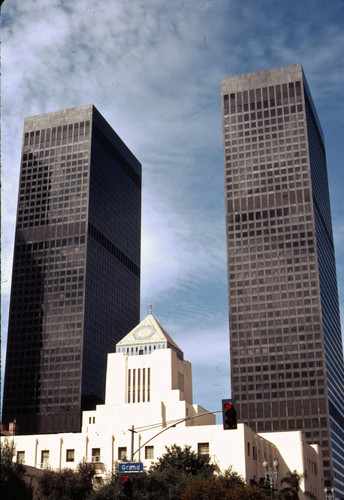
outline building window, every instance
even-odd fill
[[[75,450],[73,449],[67,449],[66,452],[66,462],[74,462],[75,456]]]
[[[209,457],[209,443],[198,443],[198,455],[201,456],[205,456]]]
[[[136,369],[133,369],[133,381],[132,386],[133,384],[132,397],[132,402],[135,403],[136,387]]]
[[[49,450],[42,450],[41,453],[41,468],[45,468],[48,467],[49,463]]]
[[[118,450],[118,460],[126,461],[127,459],[127,448],[125,447],[119,447]]]
[[[150,460],[154,459],[154,446],[145,446],[145,459],[150,459]]]
[[[257,448],[254,446],[253,445],[252,451],[253,459],[256,460],[257,460]]]
[[[143,376],[142,385],[142,402],[145,402],[145,393],[146,377],[146,370],[144,367],[143,369],[142,378]]]
[[[147,379],[147,401],[150,402],[150,368],[148,368]]]
[[[247,442],[247,455],[249,458],[250,454],[250,444],[251,443]]]
[[[100,462],[100,448],[92,448],[92,462]]]
[[[18,451],[17,454],[17,463],[20,464],[24,464],[25,462],[25,451]]]

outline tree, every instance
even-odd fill
[[[94,500],[113,500],[119,498],[119,478],[120,474],[114,474],[107,477],[104,481],[101,487],[94,492]]]
[[[211,479],[207,480],[196,480],[190,483],[181,496],[181,500],[258,500],[266,500],[270,497],[265,495],[263,491],[256,486],[248,486],[244,483],[235,483],[230,487],[226,488],[220,480]]]
[[[232,470],[232,466],[228,468],[222,473],[218,476],[219,481],[223,484],[223,486],[229,489],[235,486],[238,486],[245,485],[245,482],[242,476],[240,476],[237,472]]]
[[[257,486],[238,485],[233,487],[230,491],[230,496],[229,494],[228,500],[267,500],[271,497],[268,495],[262,489]]]
[[[181,491],[185,489],[193,476],[188,475],[183,471],[175,471],[171,468],[162,470],[150,471],[133,475],[133,499],[138,500],[180,500]]]
[[[229,498],[229,491],[222,483],[217,480],[213,479],[209,480],[196,480],[191,483],[190,484],[181,495],[181,500],[208,500],[212,499],[221,500],[225,500]]]
[[[228,498],[229,490],[223,486],[220,482],[214,479],[208,480],[195,481],[190,484],[182,494],[181,500],[206,500],[213,499],[220,500]]]
[[[189,475],[195,476],[201,474],[205,476],[213,476],[215,466],[210,463],[210,459],[208,455],[197,455],[191,448],[191,446],[185,446],[183,449],[175,444],[170,447],[165,447],[167,452],[158,459],[157,463],[152,466],[150,470],[152,472],[162,471],[172,469],[175,471],[182,471]]]
[[[213,477],[215,466],[212,465],[208,456],[199,456],[192,450],[190,446],[180,447],[175,444],[170,447],[166,447],[166,451],[150,469],[149,472],[133,475],[133,498],[143,500],[159,500],[164,499],[169,500],[176,499],[180,500],[180,495],[195,478],[204,479]]]
[[[76,471],[66,469],[59,471],[45,470],[43,474],[38,480],[38,500],[84,500],[91,496],[93,492],[93,478],[95,474],[94,465],[83,462],[78,465]]]
[[[25,472],[25,468],[22,464],[13,461],[16,451],[15,446],[13,441],[9,441],[5,438],[4,442],[0,442],[1,461],[0,476],[0,495],[2,500],[18,500],[19,498],[22,500],[32,500],[32,487],[26,483],[24,479]]]
[[[307,477],[306,474],[300,474],[295,470],[292,472],[288,471],[285,477],[281,479],[281,484],[287,484],[287,487],[280,490],[279,495],[282,498],[286,500],[299,500],[300,484],[302,479]],[[305,491],[304,494],[307,497],[311,499],[316,500],[316,497],[311,492]]]

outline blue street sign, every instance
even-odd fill
[[[119,463],[118,468],[118,472],[121,473],[128,473],[139,472],[143,472],[143,463],[139,462],[127,462],[123,463]]]

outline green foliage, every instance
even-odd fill
[[[180,500],[181,492],[196,478],[212,478],[213,476],[215,467],[209,463],[209,458],[206,456],[198,456],[188,445],[183,448],[173,444],[170,448],[166,447],[166,451],[151,468],[148,472],[137,474],[133,474],[133,499],[146,500],[176,499]]]
[[[191,448],[191,446],[185,446],[183,449],[175,444],[170,447],[165,447],[167,452],[158,459],[157,463],[152,466],[150,470],[152,472],[160,472],[171,469],[179,472],[183,471],[185,474],[195,476],[201,473],[206,476],[212,477],[216,466],[210,464],[210,458],[206,455],[197,455]]]
[[[181,492],[185,489],[194,476],[191,476],[180,470],[178,471],[171,468],[166,468],[163,470],[157,470],[133,475],[133,498],[139,500],[163,500],[180,499]]]
[[[181,492],[185,490],[189,484],[193,481],[196,476],[204,479],[213,477],[215,468],[210,462],[209,457],[205,456],[199,456],[192,450],[190,446],[180,447],[175,444],[170,447],[166,447],[166,451],[150,469],[147,473],[135,475],[133,483],[134,489],[134,497],[143,500],[180,499]]]
[[[24,481],[25,469],[22,464],[13,462],[13,459],[15,455],[15,446],[13,442],[5,439],[4,442],[0,442],[1,459],[0,478],[0,495],[2,500],[32,500],[32,488]]]
[[[262,489],[257,486],[237,485],[230,491],[229,500],[266,500],[270,498],[270,495],[265,493]]]
[[[285,484],[288,485],[284,488],[279,491],[279,497],[288,500],[299,500],[300,484],[302,479],[308,477],[304,474],[300,474],[295,470],[292,472],[288,471],[285,477],[281,479],[281,484]],[[306,497],[311,499],[316,500],[316,496],[311,492],[305,491],[304,494]]]
[[[188,486],[181,496],[181,500],[266,500],[270,497],[264,494],[264,492],[256,486],[247,486],[243,483],[237,483],[228,488],[225,487],[221,481],[212,479],[214,480],[207,480],[195,481]]]
[[[66,469],[59,471],[46,470],[38,480],[38,500],[84,500],[91,496],[93,492],[93,483],[92,481],[95,474],[95,470],[93,464],[84,463],[80,463],[75,471],[70,469]]]
[[[241,485],[245,485],[245,482],[242,476],[241,476],[236,472],[232,470],[232,466],[228,468],[222,473],[218,476],[219,481],[221,482],[223,486],[229,489],[235,486]]]
[[[191,483],[190,484],[181,495],[181,500],[217,500],[228,499],[229,491],[220,481],[214,479],[208,480],[197,480]]]
[[[113,475],[109,475],[104,481],[103,485],[99,489],[95,491],[92,500],[113,500],[119,498],[119,474],[115,474]]]

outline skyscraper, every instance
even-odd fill
[[[301,65],[295,65],[222,79],[222,90],[228,275],[232,394],[237,406],[239,419],[259,432],[304,429],[307,442],[321,444],[325,486],[336,488],[336,494],[344,496],[344,372],[335,261],[324,140],[317,115]]]
[[[107,353],[115,350],[116,343],[139,322],[140,290],[141,175],[141,165],[93,105],[81,107],[25,118],[15,241],[6,363],[3,409],[3,424],[15,420],[21,434],[79,431],[81,410],[93,407],[104,398]]]

